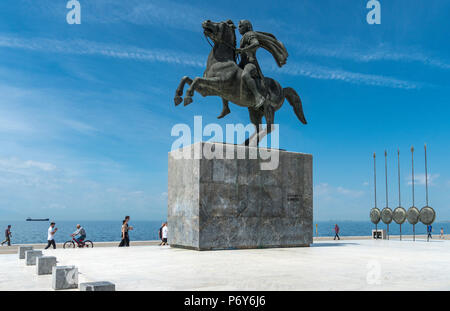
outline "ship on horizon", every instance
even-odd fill
[[[25,220],[28,221],[49,221],[49,218],[41,219],[33,219],[29,217]]]

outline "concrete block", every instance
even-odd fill
[[[272,149],[268,152],[278,152],[278,165],[272,169],[262,169],[262,163],[268,163],[263,158],[249,156],[258,153],[261,148],[200,142],[184,148],[191,157],[180,158],[178,149],[169,153],[168,166],[168,220],[169,234],[168,241],[170,246],[199,250],[278,247],[293,247],[308,246],[312,243],[313,231],[313,155]],[[232,157],[208,158],[204,155],[193,157],[195,148],[202,150],[217,150],[230,149]]]
[[[52,256],[41,256],[43,257],[38,257],[36,263],[36,271],[38,275],[41,275],[52,274],[52,268],[57,265],[57,261],[56,257]]]
[[[115,284],[107,281],[102,281],[100,282],[94,282],[80,283],[80,291],[115,291]]]
[[[20,259],[25,259],[25,251],[32,250],[33,250],[33,247],[31,246],[19,246],[18,252],[19,258]]]
[[[78,268],[74,266],[52,266],[52,287],[54,290],[69,289],[78,288]]]
[[[26,265],[36,265],[36,260],[38,257],[42,257],[42,251],[38,250],[27,250],[29,251],[25,251],[25,261]]]

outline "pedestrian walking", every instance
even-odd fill
[[[338,240],[340,240],[339,233],[340,229],[338,225],[336,224],[335,223],[334,232],[335,230],[335,235],[334,239],[335,241],[337,237]]]
[[[5,239],[2,243],[1,241],[1,245],[2,247],[4,243],[7,243],[8,246],[11,246],[11,240],[10,242],[12,234],[11,233],[11,225],[8,225],[5,231]]]
[[[130,245],[129,231],[134,229],[133,228],[133,227],[128,225],[130,218],[130,216],[126,216],[124,220],[123,221],[121,232],[121,241],[119,245],[119,247],[129,247]]]
[[[432,227],[433,226],[429,225],[427,227],[427,239],[428,241],[431,237],[432,240]]]
[[[54,248],[52,249],[56,249],[56,245],[55,243],[54,236],[56,233],[58,229],[55,227],[55,223],[53,221],[50,225],[50,226],[48,229],[48,237],[47,239],[48,243],[45,249],[47,249],[51,246]]]
[[[167,221],[162,228],[162,245],[161,243],[162,247],[164,245],[168,245],[168,230]]]
[[[159,229],[158,234],[158,236],[161,242],[159,245],[161,246],[163,243],[162,231],[165,224],[164,221]]]

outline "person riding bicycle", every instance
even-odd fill
[[[86,238],[86,232],[84,228],[79,224],[77,224],[76,228],[78,229],[70,236],[74,237],[78,235],[79,235],[79,237],[74,239],[76,240],[78,244],[81,244]]]

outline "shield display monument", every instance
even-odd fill
[[[175,93],[174,104],[192,104],[195,91],[203,96],[221,96],[223,107],[218,119],[230,113],[229,102],[248,109],[251,123],[255,126],[255,132],[240,145],[209,142],[200,142],[169,153],[168,166],[168,206],[169,242],[170,246],[199,250],[308,246],[312,243],[313,229],[313,200],[312,155],[260,147],[261,140],[274,130],[274,115],[287,99],[299,121],[306,124],[301,101],[296,91],[289,87],[283,88],[276,80],[264,76],[256,58],[256,50],[261,47],[270,52],[280,67],[286,64],[288,53],[283,44],[272,34],[254,31],[250,21],[244,20],[239,22],[239,31],[242,36],[240,47],[236,47],[236,27],[232,21],[214,22],[208,20],[203,23],[204,35],[213,42],[204,76],[195,78],[183,77]],[[267,157],[260,156],[264,154],[277,158],[268,165]],[[184,86],[190,85],[183,100]],[[263,117],[266,121],[266,126],[261,126]]]

